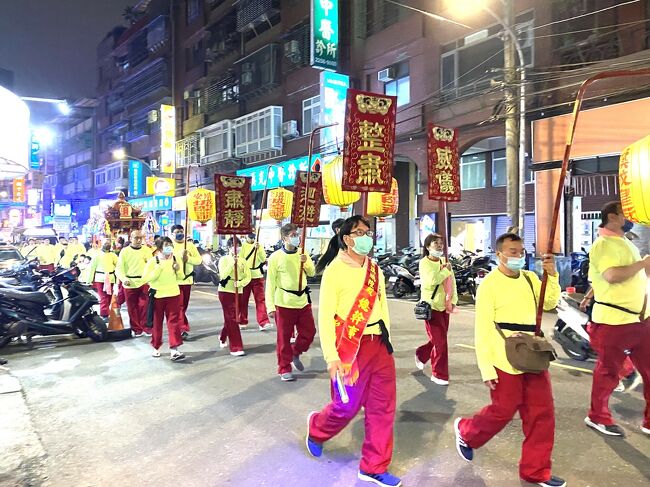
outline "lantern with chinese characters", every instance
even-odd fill
[[[270,217],[276,220],[281,221],[290,216],[293,202],[293,193],[283,188],[279,188],[268,191],[268,212]]]
[[[213,219],[215,215],[215,192],[200,188],[192,191],[187,195],[187,207],[189,214],[189,218],[194,221],[205,223]]]
[[[373,216],[382,217],[396,214],[399,205],[398,184],[395,178],[392,178],[391,191],[388,193],[384,193],[372,192],[368,193],[368,199],[367,212],[368,216]]]
[[[619,180],[621,203],[625,217],[632,222],[645,225],[650,225],[650,136],[647,136],[624,149],[621,155],[619,165]]]
[[[322,170],[323,176],[323,181],[324,199],[327,204],[344,208],[354,203],[360,199],[360,193],[353,191],[343,191],[341,186],[343,170],[343,157],[337,156],[330,162],[324,165]]]

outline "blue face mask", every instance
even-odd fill
[[[525,267],[526,263],[526,257],[524,256],[522,257],[508,257],[507,260],[506,264],[505,264],[507,268],[513,271],[517,271],[521,270]]]
[[[353,239],[354,243],[354,247],[351,247],[351,250],[357,254],[363,256],[365,256],[369,254],[373,247],[373,241],[372,237],[366,235],[357,237]]]
[[[184,233],[179,233],[175,234],[175,240],[181,241],[183,240],[185,236]]]
[[[299,236],[293,236],[288,239],[290,245],[297,248],[300,245],[301,241],[301,237]]]
[[[173,247],[167,246],[166,246],[162,248],[163,255],[168,256],[172,255],[174,250]]]
[[[634,223],[626,219],[622,229],[623,232],[626,233],[632,230]]]

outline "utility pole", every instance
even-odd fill
[[[512,226],[518,226],[520,221],[519,216],[519,163],[518,159],[519,141],[519,129],[516,115],[517,111],[515,100],[515,93],[517,93],[515,47],[514,41],[508,32],[504,32],[504,67],[505,95],[504,99],[506,115],[505,126],[506,154],[506,184],[507,212]],[[514,25],[514,0],[504,0],[504,23],[511,31]],[[524,231],[520,227],[519,232]]]

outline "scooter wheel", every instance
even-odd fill
[[[99,316],[95,314],[84,317],[85,324],[86,326],[85,333],[87,337],[96,342],[101,342],[106,340],[108,331],[107,326],[103,319]]]
[[[567,356],[572,359],[574,360],[581,361],[586,361],[589,357],[589,353],[583,350],[579,351],[574,350],[563,344],[562,343],[562,348]]]

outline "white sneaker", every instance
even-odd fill
[[[152,357],[156,357],[156,358],[161,356],[161,354],[159,350],[154,349],[151,355]]]
[[[143,332],[137,333],[133,331],[131,333],[133,338],[139,338],[143,336],[144,335]]]
[[[649,435],[650,435],[650,428],[646,428],[642,426],[641,425],[641,430],[644,434]]]
[[[226,338],[226,341],[219,341],[219,345],[221,349],[225,349],[228,345],[227,340]]]
[[[230,355],[235,356],[246,356],[245,351],[241,350],[241,351],[230,352]]]
[[[625,390],[629,392],[636,390],[635,389],[644,382],[643,381],[641,374],[637,371],[635,371],[635,376],[629,387]]]
[[[423,370],[425,365],[425,364],[420,361],[416,354],[415,359],[415,363],[416,367],[420,370]]]
[[[244,330],[248,328],[248,324],[239,324],[239,326],[240,330]]]
[[[448,386],[449,385],[449,381],[438,378],[433,375],[431,377],[431,381],[438,385],[444,386]]]
[[[145,331],[144,330],[143,335],[147,337],[151,337],[153,335],[150,333]]]
[[[170,353],[170,360],[174,362],[181,361],[185,359],[186,357],[184,353],[177,349],[173,349]]]
[[[265,331],[270,330],[273,328],[273,324],[269,322],[269,323],[264,324],[259,326],[259,331]]]

